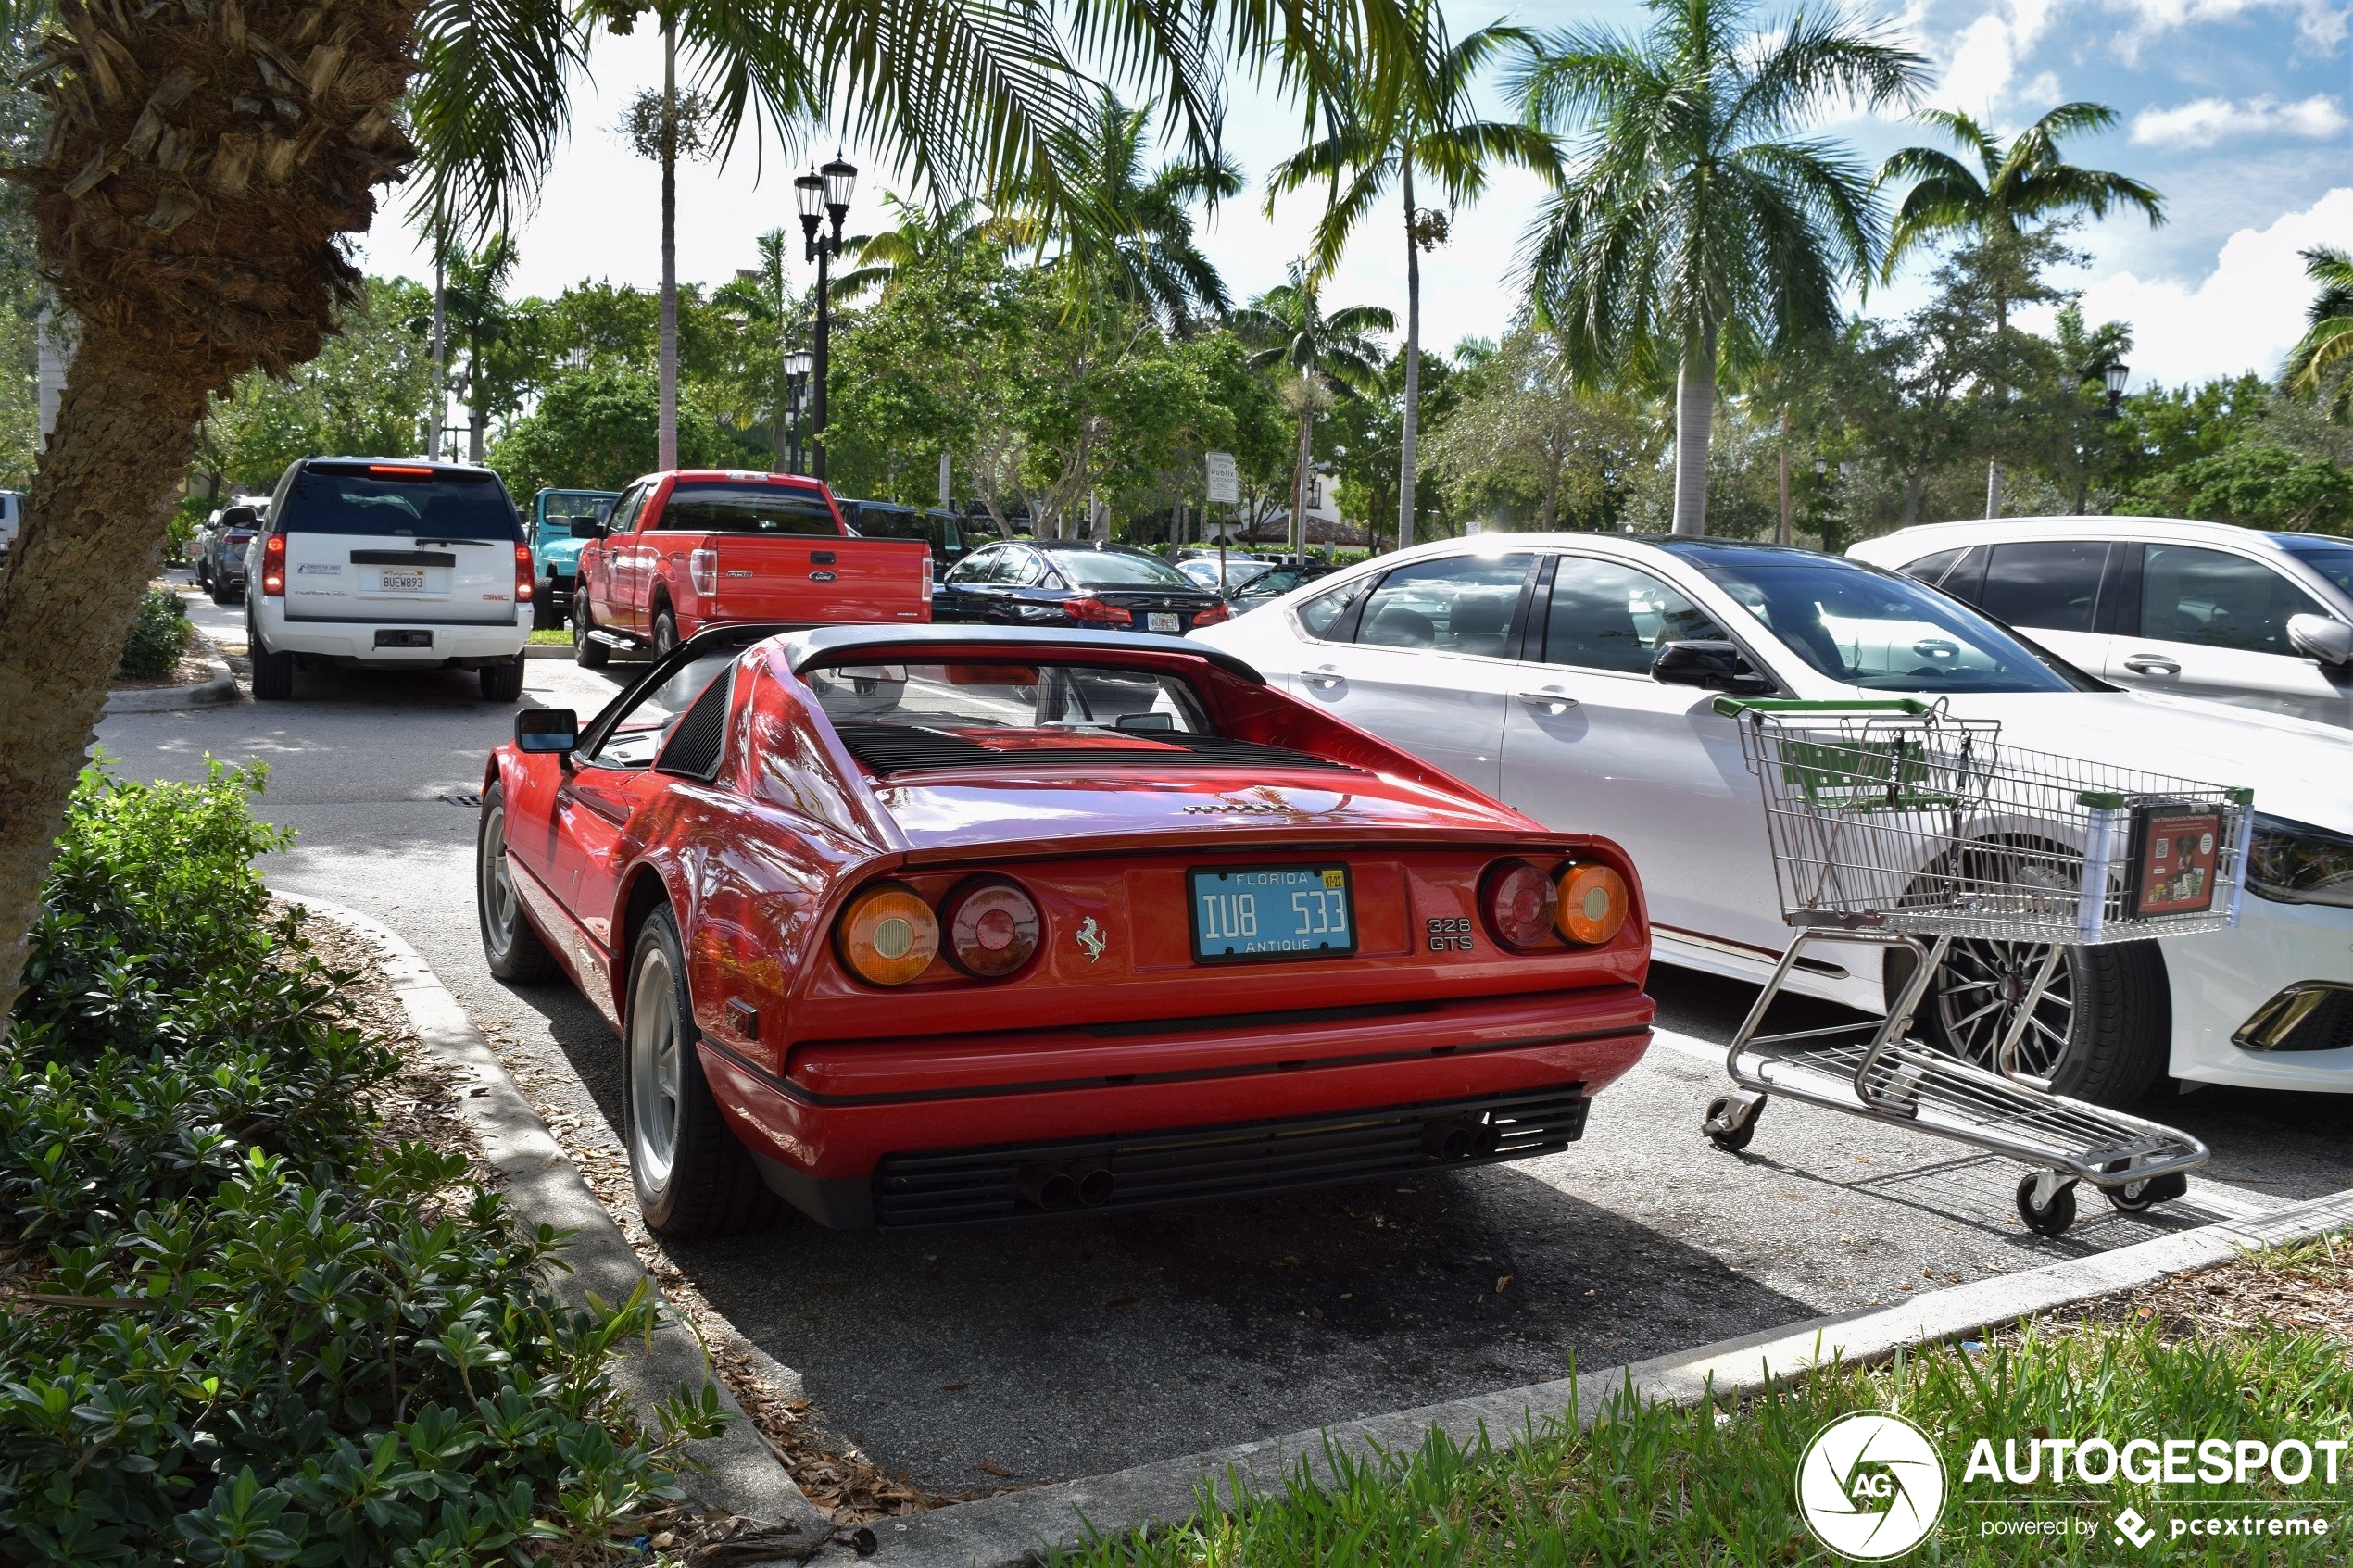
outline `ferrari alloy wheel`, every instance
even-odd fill
[[[2153,942],[2068,947],[2020,1037],[2012,1071],[2030,1085],[2109,1107],[2127,1107],[2145,1094],[2163,1073],[2171,1052],[2171,1011],[2166,972]],[[1919,1022],[1927,1043],[1989,1070],[1998,1070],[2001,1045],[2049,950],[2045,945],[1982,939],[1956,939],[1923,998]]]
[[[478,920],[487,967],[499,979],[522,983],[544,981],[556,974],[556,962],[521,906],[507,852],[503,788],[494,784],[484,795],[480,815],[477,849],[477,894]]]
[[[638,1205],[649,1229],[667,1237],[684,1239],[749,1228],[773,1212],[773,1202],[747,1151],[724,1124],[704,1078],[682,947],[672,912],[663,908],[648,917],[634,947],[624,1011],[624,1131]]]

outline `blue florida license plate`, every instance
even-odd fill
[[[1187,873],[1193,955],[1197,961],[1342,956],[1357,947],[1348,869],[1340,863],[1189,870]]]

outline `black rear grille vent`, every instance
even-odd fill
[[[947,732],[911,725],[839,721],[835,728],[848,748],[863,765],[881,775],[930,769],[970,768],[1013,770],[1026,766],[1070,767],[1164,767],[1247,765],[1282,768],[1355,771],[1343,764],[1291,750],[1224,736],[1153,731],[1150,739],[1176,749],[1118,747],[1088,745],[1083,733],[1074,731],[1069,745],[1000,751]]]
[[[716,776],[724,750],[725,722],[731,699],[733,666],[705,690],[674,724],[656,766],[659,771],[708,781]]]

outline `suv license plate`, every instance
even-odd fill
[[[374,646],[378,647],[430,647],[434,646],[433,633],[429,630],[392,629],[378,629],[374,634]]]
[[[1151,633],[1176,633],[1179,630],[1179,617],[1176,613],[1156,612],[1147,612],[1147,630]]]
[[[381,573],[381,588],[385,591],[422,591],[427,583],[423,571],[387,571]]]

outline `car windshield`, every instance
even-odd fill
[[[2090,682],[2069,678],[2049,659],[1991,621],[1921,583],[1843,558],[1778,547],[1675,541],[1664,546],[1702,571],[1793,653],[1823,675],[1864,689],[1920,694],[2055,692],[2096,689]]]
[[[1051,564],[1076,587],[1092,588],[1162,587],[1189,589],[1196,587],[1184,574],[1153,556],[1124,551],[1058,550],[1048,553]]]
[[[2325,577],[2342,592],[2353,596],[2353,544],[2305,535],[2282,536],[2279,543],[2285,551]]]
[[[658,519],[658,527],[668,532],[727,533],[800,536],[840,536],[834,514],[821,494],[806,487],[752,483],[682,482],[675,486]]]
[[[499,481],[490,473],[455,473],[417,465],[313,463],[295,479],[279,519],[279,532],[469,542],[523,541],[520,521]]]
[[[825,713],[834,722],[884,725],[961,735],[997,748],[1119,746],[1122,736],[1146,737],[1154,734],[1210,734],[1214,731],[1192,685],[1181,676],[1075,662],[987,660],[941,664],[841,664],[803,671]]]

